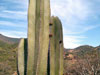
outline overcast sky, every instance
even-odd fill
[[[65,48],[73,48],[77,47],[81,45],[89,45],[96,46],[100,45],[100,34],[99,36],[100,30],[100,0],[51,0],[51,11],[52,15],[57,16],[61,19],[63,27],[64,40],[64,44]],[[0,33],[5,35],[8,36],[21,38],[19,37],[27,37],[27,16],[28,4],[28,0],[0,0]]]

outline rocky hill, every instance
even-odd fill
[[[65,49],[64,47],[64,75],[93,75],[94,72],[95,74],[96,75],[100,75],[100,58],[99,60],[100,56],[100,46],[94,47],[87,45],[82,45],[84,46],[80,46],[74,49]],[[16,74],[17,66],[17,51],[18,43],[20,39],[15,38],[11,38],[0,34],[0,75],[9,75]]]
[[[15,73],[16,69],[17,64],[16,66],[17,59],[17,50],[19,39],[15,38],[6,37],[6,36],[0,34],[0,75],[13,75],[11,74]]]
[[[1,34],[0,35],[0,41],[10,44],[18,43],[20,39],[18,38],[13,38],[5,36]]]
[[[96,75],[100,75],[100,68],[99,70],[100,64],[100,58],[99,60],[100,56],[100,46],[94,47],[87,45],[82,45],[84,46],[80,46],[74,49],[66,49],[64,53],[64,59],[65,67],[64,65],[65,71],[65,75],[82,75],[80,74],[85,75],[91,75],[95,74]]]

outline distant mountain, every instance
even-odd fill
[[[84,51],[93,50],[98,47],[99,49],[100,47],[100,46],[95,47],[87,45],[84,45],[80,46],[76,48],[72,49],[68,49],[64,48],[64,51],[68,51],[72,50],[77,51]]]
[[[96,72],[94,71],[89,69],[91,68],[97,71],[96,74],[96,75],[100,75],[100,69],[98,69],[100,66],[100,58],[99,60],[100,56],[100,46],[95,47],[87,45],[82,45],[84,46],[80,46],[74,49],[65,49],[64,56],[64,63],[67,63],[64,65],[66,73],[65,75],[80,75],[81,73],[85,75],[92,75],[92,74]]]
[[[11,75],[17,71],[16,65],[17,67],[16,63],[17,61],[16,57],[17,59],[17,53],[18,43],[20,39],[16,38],[13,38],[5,36],[1,34],[0,35],[0,75]]]
[[[94,47],[87,45],[82,45],[84,46],[80,46],[74,49],[74,50],[85,51],[94,50]]]
[[[5,36],[1,34],[0,35],[0,41],[3,42],[10,44],[18,43],[20,40],[19,38],[13,38]]]
[[[71,53],[80,55],[88,53],[92,51],[98,50],[99,52],[100,50],[100,46],[95,47],[88,45],[83,45],[81,46],[80,46],[74,49],[65,49],[64,47],[64,52],[68,54]]]

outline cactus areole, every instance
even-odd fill
[[[50,39],[53,35],[51,34],[49,34]]]
[[[20,44],[19,42],[18,55],[18,61],[17,65],[18,75],[63,75],[63,34],[62,25],[60,19],[57,17],[51,17],[50,12],[50,0],[29,0],[28,18],[28,38],[26,39],[21,39]]]
[[[62,42],[62,40],[60,40],[59,43],[60,45]]]
[[[48,25],[52,26],[54,24],[51,23]]]

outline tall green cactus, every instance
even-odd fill
[[[18,53],[18,71],[19,73],[17,74],[22,75],[26,75],[27,63],[27,40],[25,39],[21,39],[20,44],[19,42]]]
[[[25,39],[23,39],[20,41],[18,53],[18,67],[19,75],[62,75],[63,73],[63,38],[62,29],[62,25],[60,21],[57,17],[53,17],[50,19],[50,0],[30,0],[29,4],[28,17],[28,38],[27,43]],[[50,27],[48,22],[51,21],[50,23]],[[50,51],[47,50],[50,48]],[[49,31],[50,29],[50,33]],[[50,53],[50,57],[49,55]],[[51,64],[48,64],[49,63]]]
[[[34,59],[35,54],[34,56],[35,48],[35,41],[36,43],[35,38],[35,28],[36,30],[35,26],[36,27],[35,23],[36,17],[36,0],[31,0],[29,1],[29,5],[28,14],[29,12],[28,17],[28,60],[27,64],[28,62],[27,67],[27,75],[33,75],[34,73],[34,65],[35,57]]]
[[[50,38],[50,75],[55,75],[55,25],[53,21],[54,21],[54,17],[51,17],[50,24],[50,30],[49,28],[50,34],[49,33]]]
[[[59,28],[59,24],[57,22],[56,18],[54,18],[55,30],[55,44],[56,42],[55,47],[55,74],[59,75],[59,63],[60,53],[60,49],[59,45],[60,35],[59,30],[60,32]]]
[[[48,52],[49,40],[49,27],[50,13],[50,1],[48,0],[44,0],[46,1],[43,0],[44,3],[43,2],[44,6],[43,4],[44,11],[43,9],[44,13],[43,18],[43,26],[44,24],[43,29],[43,35],[42,33],[43,37],[42,41],[41,45],[42,43],[42,48],[39,50],[41,50],[39,60],[40,58],[40,67],[38,71],[40,71],[38,75],[47,75],[47,58],[48,54],[47,56]],[[40,35],[40,37],[41,37],[41,36]]]
[[[50,65],[51,63],[50,68],[50,74],[53,75],[63,75],[63,38],[62,33],[63,35],[62,30],[62,26],[61,22],[58,17],[53,17],[51,18],[53,26],[52,24],[51,29],[51,33],[52,37],[50,39]]]
[[[63,56],[64,52],[62,51],[64,51],[63,40],[63,30],[62,25],[60,19],[58,19],[58,22],[60,26],[60,39],[59,43],[60,47],[60,64],[59,75],[63,75],[64,70],[63,69],[64,65],[63,64]]]
[[[29,9],[29,25],[28,40],[28,65],[27,74],[30,75],[34,74],[34,75],[38,74],[39,75],[46,75],[46,68],[48,67],[44,66],[47,64],[47,55],[48,51],[49,39],[49,25],[50,9],[50,4],[49,0],[43,1],[45,0],[30,0]],[[44,56],[45,54],[45,58]]]
[[[56,34],[55,34],[56,38],[55,38],[56,39],[56,49],[55,50],[56,50],[56,58],[55,58],[56,59],[56,63],[58,63],[56,66],[56,74],[58,74],[58,75],[63,75],[63,48],[65,48],[63,47],[63,30],[62,30],[62,25],[60,19],[58,17],[55,18],[55,21],[54,21],[56,25],[55,30],[57,30],[57,31],[55,31]],[[57,50],[59,50],[58,52]],[[58,63],[58,61],[60,62]],[[58,37],[59,37],[59,38]],[[58,39],[57,38],[58,38]],[[59,69],[58,68],[59,68]],[[58,70],[57,70],[58,69]]]

